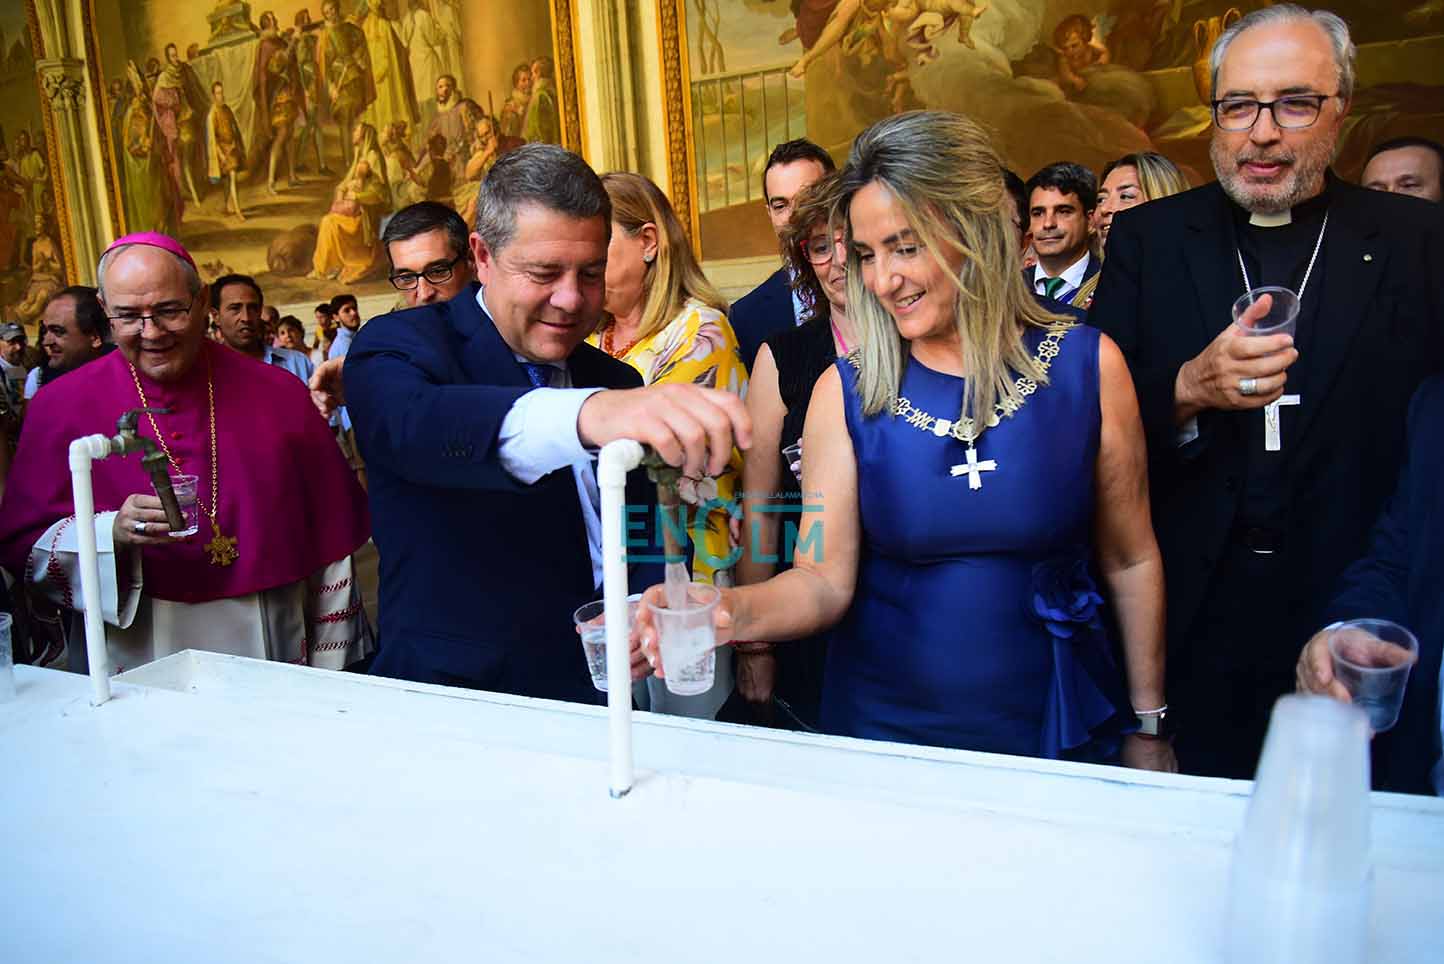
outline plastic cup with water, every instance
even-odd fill
[[[802,445],[800,441],[781,449],[781,453],[789,468],[796,479],[800,484],[802,479]]]
[[[1377,733],[1391,729],[1397,722],[1411,669],[1418,658],[1418,641],[1408,629],[1386,620],[1360,619],[1341,623],[1330,628],[1328,642],[1334,676],[1349,691],[1353,703],[1365,711],[1371,728]]]
[[[180,531],[172,531],[168,533],[172,538],[182,538],[195,535],[199,528],[199,514],[197,498],[198,477],[194,475],[184,474],[172,474],[170,478],[172,488],[182,515],[187,526]]]
[[[1275,704],[1243,827],[1235,840],[1225,936],[1228,962],[1240,964],[1364,964],[1367,958],[1372,878],[1370,866],[1369,729],[1365,714],[1359,709],[1322,695],[1287,695]]]
[[[1280,334],[1295,335],[1300,306],[1299,296],[1293,290],[1279,286],[1265,286],[1252,289],[1237,299],[1232,306],[1232,316],[1235,324],[1245,335],[1261,337]],[[1269,297],[1269,306],[1265,315],[1246,323],[1243,316],[1253,305],[1265,297]]]
[[[677,695],[696,695],[709,691],[714,683],[716,660],[714,614],[720,599],[720,590],[713,586],[694,582],[687,585],[685,604],[673,609],[664,604],[647,603],[656,624],[662,666],[668,691]]]
[[[605,607],[603,600],[597,600],[576,609],[574,619],[581,642],[588,669],[594,688],[601,692],[608,692],[606,647]],[[629,612],[628,625],[629,631],[640,599],[640,593],[628,597]]]
[[[12,618],[10,614],[0,613],[0,704],[14,699],[16,695],[16,685],[13,665]]]

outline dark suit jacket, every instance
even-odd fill
[[[1099,274],[1102,266],[1101,260],[1097,255],[1090,252],[1089,261],[1078,289],[1067,292],[1061,302],[1083,311],[1087,311],[1092,298],[1084,299],[1084,303],[1075,304],[1076,296],[1089,281]],[[1040,298],[1046,298],[1047,296],[1037,293],[1035,285],[1035,268],[1026,268],[1023,272],[1025,285]],[[1060,299],[1048,299],[1055,302]]]
[[[358,442],[367,464],[374,538],[380,553],[380,647],[371,672],[385,676],[582,702],[597,702],[571,618],[575,608],[600,596],[593,581],[586,531],[573,472],[567,466],[527,486],[510,477],[499,461],[498,436],[505,414],[532,386],[490,319],[479,308],[474,285],[449,302],[401,311],[371,321],[359,332],[347,358],[343,378]],[[639,388],[642,379],[632,368],[583,343],[567,362],[575,387]],[[628,476],[627,503],[646,506],[646,518],[655,522],[655,491],[641,469]],[[634,590],[661,580],[661,565],[633,574]]]
[[[732,306],[729,317],[738,340],[741,357],[750,372],[763,342],[772,334],[796,326],[796,320],[791,285],[786,269],[781,268]]]
[[[1285,420],[1290,509],[1282,531],[1291,582],[1269,588],[1269,602],[1286,609],[1300,638],[1270,641],[1283,659],[1316,629],[1337,577],[1364,549],[1368,527],[1394,487],[1403,452],[1405,414],[1411,394],[1424,377],[1440,368],[1444,314],[1444,208],[1413,199],[1334,182],[1325,244],[1308,293],[1322,298],[1306,348],[1312,357],[1290,373],[1289,391],[1305,396],[1297,418]],[[1109,233],[1108,258],[1088,321],[1115,339],[1130,364],[1148,437],[1153,519],[1166,567],[1170,645],[1186,639],[1237,518],[1256,413],[1206,411],[1199,418],[1200,439],[1179,448],[1173,416],[1174,382],[1181,365],[1200,353],[1231,320],[1231,304],[1242,292],[1228,201],[1220,186],[1213,184],[1120,212]]]
[[[1440,733],[1437,718],[1442,650],[1444,646],[1444,500],[1444,378],[1426,380],[1414,398],[1408,418],[1407,457],[1397,490],[1372,531],[1368,553],[1348,568],[1325,618],[1329,621],[1360,618],[1384,618],[1413,630],[1420,644],[1419,659],[1411,673],[1398,725],[1373,740],[1373,773],[1375,788],[1400,792],[1430,793],[1429,769],[1441,760]]]

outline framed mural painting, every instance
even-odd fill
[[[1223,28],[1264,2],[1120,0],[659,0],[672,184],[686,184],[705,259],[771,255],[777,250],[761,201],[761,171],[772,146],[802,135],[825,147],[841,165],[856,134],[880,118],[908,109],[942,109],[968,114],[990,130],[1008,165],[1025,179],[1047,163],[1070,159],[1095,170],[1125,153],[1154,149],[1174,159],[1197,184],[1211,179],[1208,51]],[[1325,5],[1348,20],[1359,48],[1358,87],[1335,169],[1344,177],[1357,177],[1369,145],[1407,132],[1440,140],[1444,134],[1444,5],[1406,0],[1336,0]]]
[[[63,189],[53,174],[58,168],[54,122],[37,73],[36,62],[44,57],[33,0],[18,4],[0,5],[0,320],[24,324],[32,346],[38,345],[37,324],[47,298],[73,278],[73,257]]]
[[[115,231],[160,230],[182,239],[208,279],[232,271],[254,275],[272,304],[317,302],[346,290],[361,296],[391,292],[379,236],[387,219],[399,208],[425,199],[447,203],[471,223],[478,184],[500,154],[531,140],[581,147],[572,0],[541,0],[512,4],[481,4],[455,0],[215,0],[175,4],[166,0],[87,0],[87,55],[102,77],[102,143],[109,159]]]

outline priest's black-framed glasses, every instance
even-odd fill
[[[1222,130],[1230,132],[1240,132],[1252,129],[1263,109],[1268,109],[1277,128],[1288,130],[1307,129],[1319,119],[1323,103],[1340,95],[1336,93],[1332,95],[1316,94],[1290,94],[1271,101],[1260,101],[1249,98],[1227,98],[1212,100],[1212,107],[1215,124]]]

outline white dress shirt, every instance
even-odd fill
[[[1064,286],[1055,294],[1051,296],[1056,300],[1064,301],[1079,289],[1089,266],[1091,255],[1085,250],[1083,256],[1059,275],[1065,282]],[[1047,295],[1045,283],[1049,278],[1041,262],[1034,266],[1033,283],[1037,294]]]
[[[550,365],[550,387],[535,389],[520,397],[504,417],[499,433],[498,456],[505,471],[519,482],[530,485],[546,475],[568,465],[572,469],[587,535],[594,586],[601,586],[603,569],[601,539],[600,496],[594,465],[594,455],[583,446],[577,432],[577,420],[583,403],[602,388],[573,389],[569,371],[563,364]],[[484,299],[484,290],[479,290],[476,297],[479,305],[489,318]],[[532,363],[530,359],[514,354],[518,363]]]

